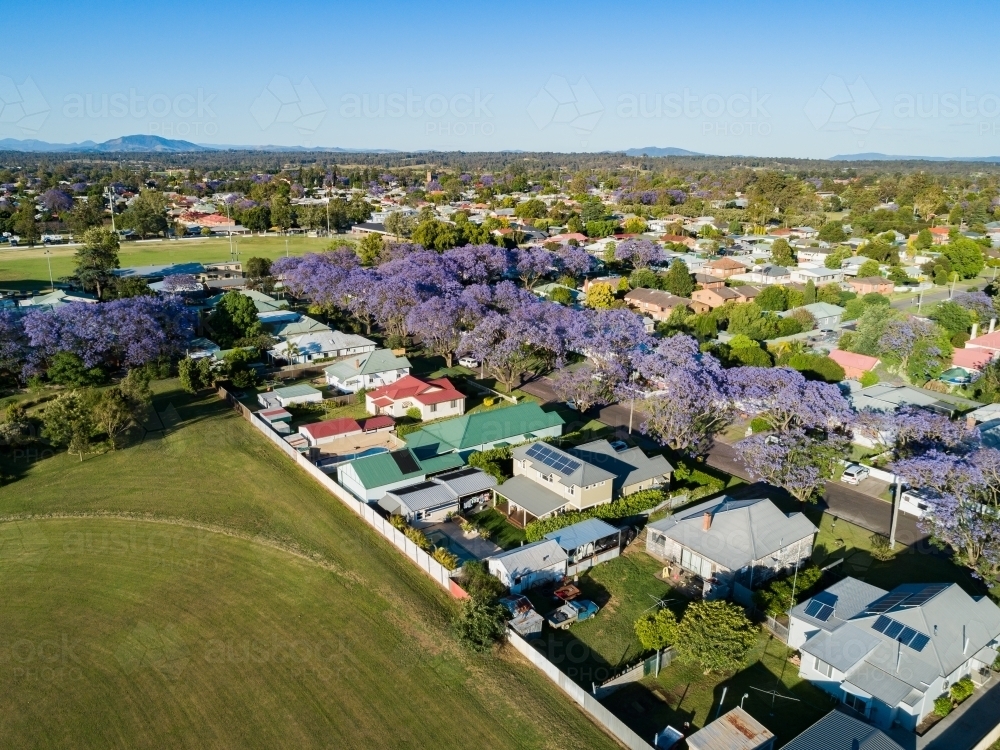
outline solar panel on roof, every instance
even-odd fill
[[[929,642],[929,638],[926,634],[918,633],[910,642],[909,647],[918,652],[920,652]]]
[[[887,636],[916,651],[921,651],[929,641],[928,636],[898,622],[889,617],[882,615],[875,620],[871,627],[878,632],[883,633]]]
[[[880,598],[868,606],[863,614],[867,615],[880,614],[888,611],[902,603],[912,595],[904,592],[891,592]]]
[[[876,620],[872,625],[872,629],[876,630],[877,632],[884,633],[887,628],[891,625],[893,621],[889,618],[884,616],[879,616]]]
[[[814,599],[806,606],[805,614],[825,623],[833,613],[834,608],[830,605]]]
[[[567,476],[577,470],[581,464],[555,451],[548,446],[542,443],[535,443],[527,449],[526,455],[538,461],[560,473]]]
[[[891,620],[889,625],[884,632],[884,634],[891,638],[896,638],[902,631],[904,626],[900,623],[896,621]]]
[[[920,591],[913,595],[904,602],[907,607],[914,606],[921,606],[931,599],[939,593],[948,588],[949,584],[931,584],[923,587]]]
[[[392,458],[401,472],[405,474],[415,473],[420,471],[420,467],[416,462],[408,450],[404,449],[390,452],[391,459]]]
[[[918,634],[916,631],[909,627],[904,626],[897,637],[897,640],[904,645],[909,646],[912,641]]]

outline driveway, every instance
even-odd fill
[[[552,387],[550,378],[543,376],[534,376],[531,380],[520,386],[520,390],[538,398],[544,403],[552,403],[559,402],[559,399]]]

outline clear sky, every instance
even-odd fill
[[[807,157],[863,152],[941,156],[990,156],[1000,154],[1000,66],[989,32],[998,13],[995,3],[965,0],[956,3],[843,1],[577,2],[257,2],[13,2],[3,2],[4,55],[0,59],[0,138],[35,138],[52,142],[99,141],[127,134],[151,133],[209,144],[269,144],[389,149],[598,151],[650,146],[683,148],[701,153]]]

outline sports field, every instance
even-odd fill
[[[51,253],[46,257],[46,248],[40,246],[32,248],[10,248],[4,245],[0,252],[0,289],[31,290],[49,287],[48,261],[51,261],[52,275],[55,281],[72,273],[74,269],[73,257],[76,247],[54,245],[47,250]],[[174,263],[224,261],[231,259],[229,238],[193,238],[180,240],[159,240],[122,243],[119,255],[121,267]],[[244,261],[255,256],[274,258],[285,255],[286,249],[290,255],[321,251],[329,245],[331,238],[311,238],[299,235],[285,237],[272,235],[233,238],[233,249],[239,253],[239,259]]]
[[[616,745],[535,670],[510,653],[478,658],[460,650],[447,629],[454,602],[430,580],[213,397],[191,398],[168,380],[157,384],[156,410],[141,441],[132,447],[79,461],[67,456],[8,455],[3,468],[17,480],[0,488],[0,516],[23,519],[0,522],[0,735],[3,747],[261,747],[566,747],[610,748]]]

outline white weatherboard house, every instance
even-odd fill
[[[293,404],[310,403],[320,403],[323,399],[322,392],[306,384],[300,384],[281,388],[277,388],[272,391],[258,394],[258,401],[267,409],[279,406],[283,408]]]
[[[545,539],[503,553],[487,559],[488,570],[514,593],[520,593],[534,587],[557,581],[565,576],[568,556],[559,543],[551,539]]]
[[[324,370],[328,384],[348,393],[355,393],[360,390],[376,388],[393,383],[409,374],[411,363],[404,357],[396,356],[390,350],[381,349],[349,358],[331,365]]]
[[[273,358],[278,358],[293,364],[302,364],[321,359],[345,357],[372,353],[376,348],[375,342],[358,335],[344,333],[337,331],[326,330],[290,336],[284,341],[276,345],[268,354]]]
[[[800,676],[834,696],[879,728],[887,729],[896,724],[913,731],[934,709],[934,700],[944,694],[958,681],[969,676],[976,685],[982,684],[995,660],[1000,632],[1000,608],[986,597],[973,598],[955,583],[904,584],[889,592],[848,577],[791,609],[788,645],[801,651]]]

